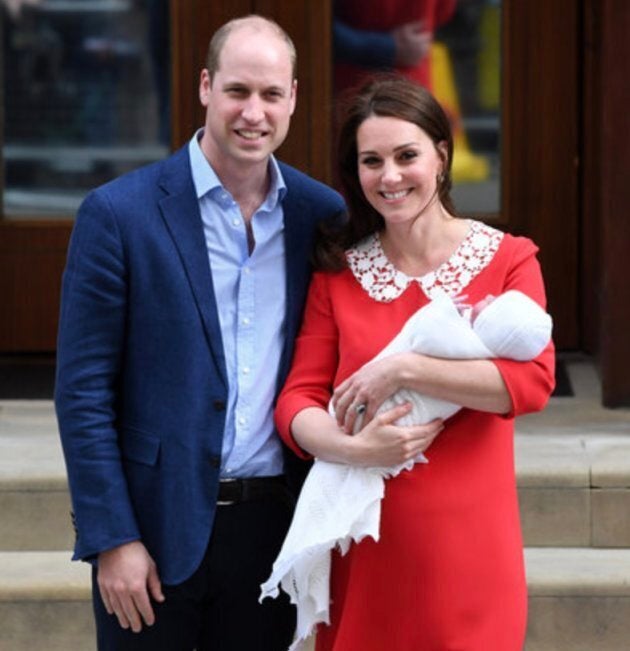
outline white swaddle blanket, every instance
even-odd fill
[[[302,489],[291,525],[270,577],[261,587],[261,600],[268,596],[277,597],[279,584],[297,607],[297,626],[295,640],[288,651],[299,651],[319,621],[329,623],[329,589],[331,550],[337,547],[344,555],[352,541],[358,542],[368,535],[378,542],[380,522],[380,506],[384,491],[384,478],[395,476],[418,461],[427,462],[423,457],[392,467],[360,467],[315,460]],[[534,301],[520,292],[512,290],[498,297],[482,310],[472,326],[469,319],[461,315],[452,300],[443,294],[413,314],[399,333],[372,361],[400,352],[413,351],[437,357],[457,359],[472,359],[502,357],[524,361],[535,358],[546,346],[551,336],[552,318]],[[396,422],[400,425],[424,424],[436,418],[447,419],[461,408],[456,404],[422,395],[410,390],[400,390],[383,403],[377,413],[390,409],[397,404],[412,403],[411,411]]]

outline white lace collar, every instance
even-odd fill
[[[470,230],[454,253],[434,271],[419,277],[411,277],[396,269],[386,256],[377,233],[369,236],[345,253],[350,269],[359,283],[372,299],[381,302],[389,302],[399,297],[413,281],[419,283],[426,295],[432,299],[439,293],[445,293],[452,297],[458,295],[465,286],[489,264],[499,247],[503,233],[481,222],[470,220]]]

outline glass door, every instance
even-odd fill
[[[71,217],[88,190],[138,166],[164,157],[169,151],[170,66],[168,0],[32,0],[3,3],[3,78],[4,128],[2,154],[4,169],[2,216],[13,219]]]

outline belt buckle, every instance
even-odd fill
[[[216,505],[219,506],[227,506],[232,505],[237,503],[237,500],[217,500]],[[238,478],[225,478],[219,480],[219,488],[221,484],[234,483],[238,481]]]

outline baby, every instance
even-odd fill
[[[423,454],[415,459],[391,468],[364,468],[315,460],[302,489],[290,528],[270,577],[261,587],[261,600],[268,596],[277,597],[279,583],[297,607],[296,638],[289,651],[299,651],[317,623],[329,621],[330,551],[337,547],[344,554],[352,541],[358,542],[366,536],[379,540],[380,503],[384,493],[384,481],[413,466],[416,461],[427,462]],[[400,332],[372,361],[397,353],[412,351],[437,357],[460,359],[473,359],[499,357],[523,361],[535,358],[542,352],[550,340],[552,325],[551,317],[534,301],[519,291],[511,290],[495,298],[490,295],[470,308],[441,294],[411,316]],[[406,402],[412,403],[412,410],[396,422],[400,425],[422,424],[437,418],[447,419],[460,409],[459,405],[420,394],[409,389],[401,389],[383,403],[377,413]],[[360,429],[361,423],[355,422],[354,433]],[[328,411],[334,417],[331,403]]]
[[[457,359],[474,359],[498,357],[524,361],[537,357],[551,340],[552,318],[534,301],[520,291],[510,290],[497,297],[488,296],[471,307],[441,294],[410,317],[397,336],[376,356],[373,361],[398,353],[412,351],[437,357]],[[448,418],[459,410],[460,406],[406,389],[402,389],[383,402],[376,413],[389,410],[396,405],[409,402],[413,405],[411,411],[396,422],[401,426],[426,423],[435,418]],[[361,429],[361,417],[355,420],[354,434]],[[333,415],[331,403],[328,411]]]

